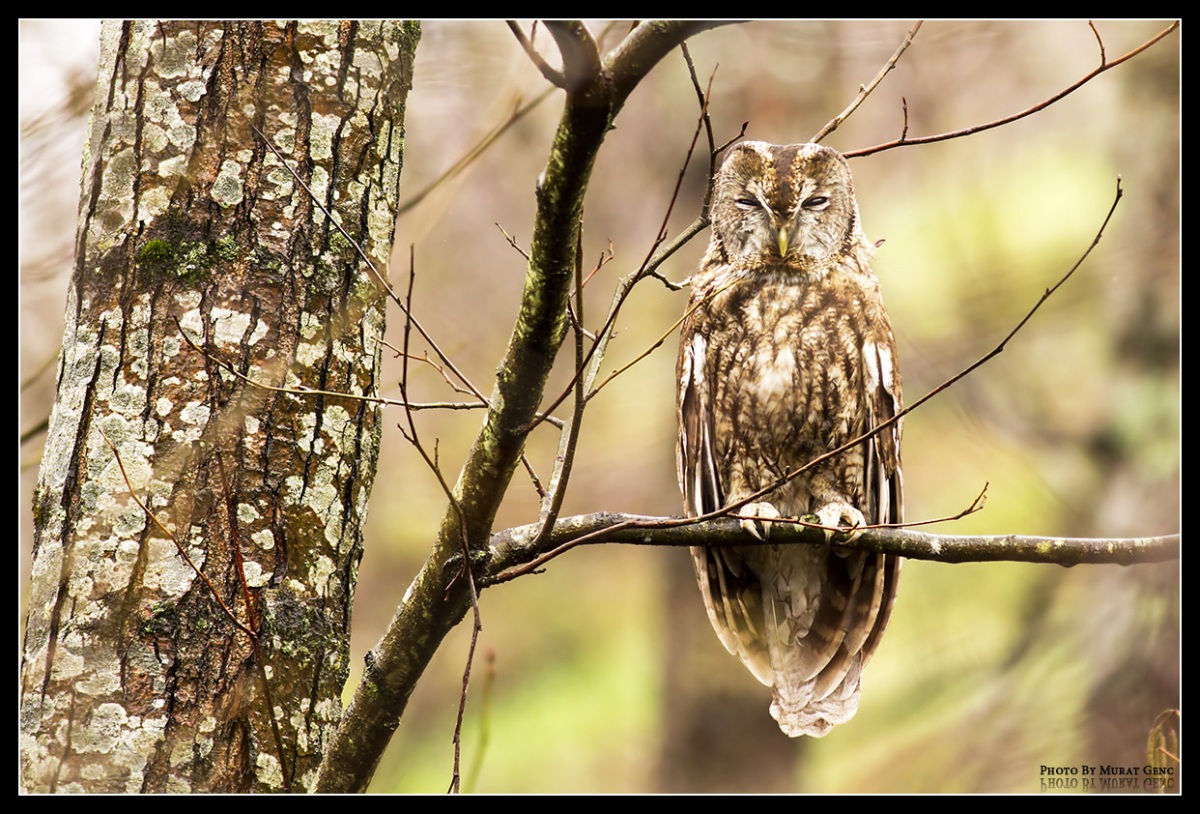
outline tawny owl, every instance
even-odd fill
[[[822,546],[769,544],[770,518],[816,515],[824,526],[843,527],[901,521],[900,423],[782,484],[782,479],[820,455],[876,427],[901,409],[901,384],[893,334],[871,266],[873,248],[862,232],[849,166],[838,152],[815,144],[777,145],[746,141],[732,148],[718,173],[713,204],[711,243],[692,286],[678,357],[679,476],[688,514],[695,516],[734,504],[773,484],[780,484],[739,511],[763,522],[743,521],[765,544],[691,549],[705,608],[720,639],[773,694],[770,712],[788,736],[822,736],[857,713],[862,670],[878,645],[894,601],[900,567],[899,557]]]

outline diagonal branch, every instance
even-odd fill
[[[1091,243],[1071,268],[1052,286],[1048,288],[1015,327],[988,353],[917,400],[867,432],[813,459],[804,465],[788,473],[781,478],[747,497],[722,509],[698,516],[696,520],[708,520],[725,516],[769,494],[820,463],[842,454],[899,422],[906,416],[986,363],[1003,352],[1009,341],[1023,328],[1046,301],[1068,280],[1090,255],[1099,243],[1123,195],[1120,176],[1118,177],[1115,195],[1109,210]]]
[[[967,136],[1005,125],[1039,112],[1067,96],[1101,74],[1140,54],[1179,28],[1179,21],[1175,21],[1168,27],[1134,49],[1110,62],[1106,58],[1103,42],[1100,42],[1100,65],[1073,84],[1047,99],[1027,109],[1003,118],[958,130],[934,135],[910,138],[903,134],[899,139],[870,147],[843,153],[846,158],[862,157],[897,147],[916,144],[925,144]],[[1092,30],[1099,42],[1099,36],[1092,25]]]
[[[509,19],[506,23],[530,59],[542,74],[545,79],[555,87],[560,88],[566,88],[566,80],[562,73],[550,66],[541,56],[534,47],[532,38],[527,38],[517,22]],[[536,35],[536,21],[532,32]]]
[[[419,191],[400,204],[397,210],[397,217],[401,216],[418,205],[436,189],[461,173],[500,138],[508,130],[548,98],[554,89],[549,87],[522,106],[518,96],[513,110],[505,119],[494,127],[436,178]]]
[[[538,413],[545,385],[567,329],[567,303],[574,279],[577,229],[595,157],[629,94],[658,61],[690,36],[715,24],[670,21],[639,24],[590,74],[586,47],[571,53],[565,43],[594,44],[582,24],[557,24],[550,29],[564,55],[565,73],[573,83],[568,91],[548,160],[536,189],[537,205],[528,267],[517,319],[497,375],[483,425],[460,472],[434,545],[380,642],[371,650],[362,680],[328,748],[315,789],[321,792],[358,791],[365,789],[425,667],[445,637],[471,607],[471,591],[459,575],[478,556],[485,556],[494,518],[522,456],[527,429]],[[472,541],[471,551],[463,555],[462,539]]]
[[[870,83],[865,86],[860,86],[860,90],[856,97],[845,109],[810,138],[810,142],[818,143],[835,130],[851,115],[882,81],[889,72],[894,69],[899,59],[911,44],[923,21],[917,21],[909,31],[901,44]]]

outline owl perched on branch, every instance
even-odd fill
[[[894,601],[901,563],[897,556],[806,545],[776,545],[769,542],[770,518],[816,516],[823,526],[844,528],[903,520],[899,421],[841,454],[788,477],[819,456],[872,430],[901,410],[901,383],[893,334],[870,263],[874,249],[863,234],[848,164],[837,151],[814,144],[778,145],[746,141],[732,148],[718,173],[712,207],[712,240],[692,287],[678,358],[679,477],[688,513],[692,517],[737,504],[766,489],[735,512],[764,544],[738,547],[695,547],[692,553],[703,601],[719,638],[774,695],[770,711],[786,734],[822,736],[857,712],[862,671],[879,643]]]

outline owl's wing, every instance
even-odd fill
[[[724,495],[717,475],[713,433],[713,415],[709,405],[710,390],[704,374],[708,343],[698,330],[683,345],[679,362],[679,387],[678,410],[679,441],[677,448],[677,470],[688,516],[699,516],[722,507]]]
[[[711,622],[722,643],[729,652],[739,657],[763,684],[770,686],[775,679],[762,625],[763,613],[761,585],[736,548],[693,547],[691,551],[702,597]],[[714,436],[714,416],[710,406],[711,387],[705,378],[707,343],[701,331],[692,331],[690,337],[682,343],[678,368],[679,377],[677,470],[688,516],[699,516],[723,507],[725,495],[718,473]],[[691,326],[685,322],[685,334]]]
[[[866,465],[864,469],[864,509],[869,523],[903,523],[903,489],[900,456],[901,422],[897,422],[875,434],[868,445]],[[900,379],[895,361],[895,344],[889,329],[875,340],[868,340],[863,348],[864,381],[869,411],[869,429],[874,429],[894,417],[901,410],[902,398]],[[895,599],[902,558],[895,555],[876,555],[869,564],[878,570],[873,576],[878,587],[869,614],[874,617],[874,623],[859,632],[866,639],[848,643],[849,647],[861,646],[864,665],[873,653],[888,622]]]

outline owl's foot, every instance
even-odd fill
[[[782,515],[770,502],[749,503],[736,513],[745,516],[740,522],[741,526],[752,535],[761,541],[766,542],[770,535],[770,524],[769,519],[778,518]]]
[[[820,525],[826,527],[825,533],[827,542],[831,542],[835,533],[834,529],[840,529],[845,535],[844,542],[851,542],[861,535],[859,528],[866,525],[865,517],[859,510],[846,503],[835,502],[827,504],[816,512]]]

